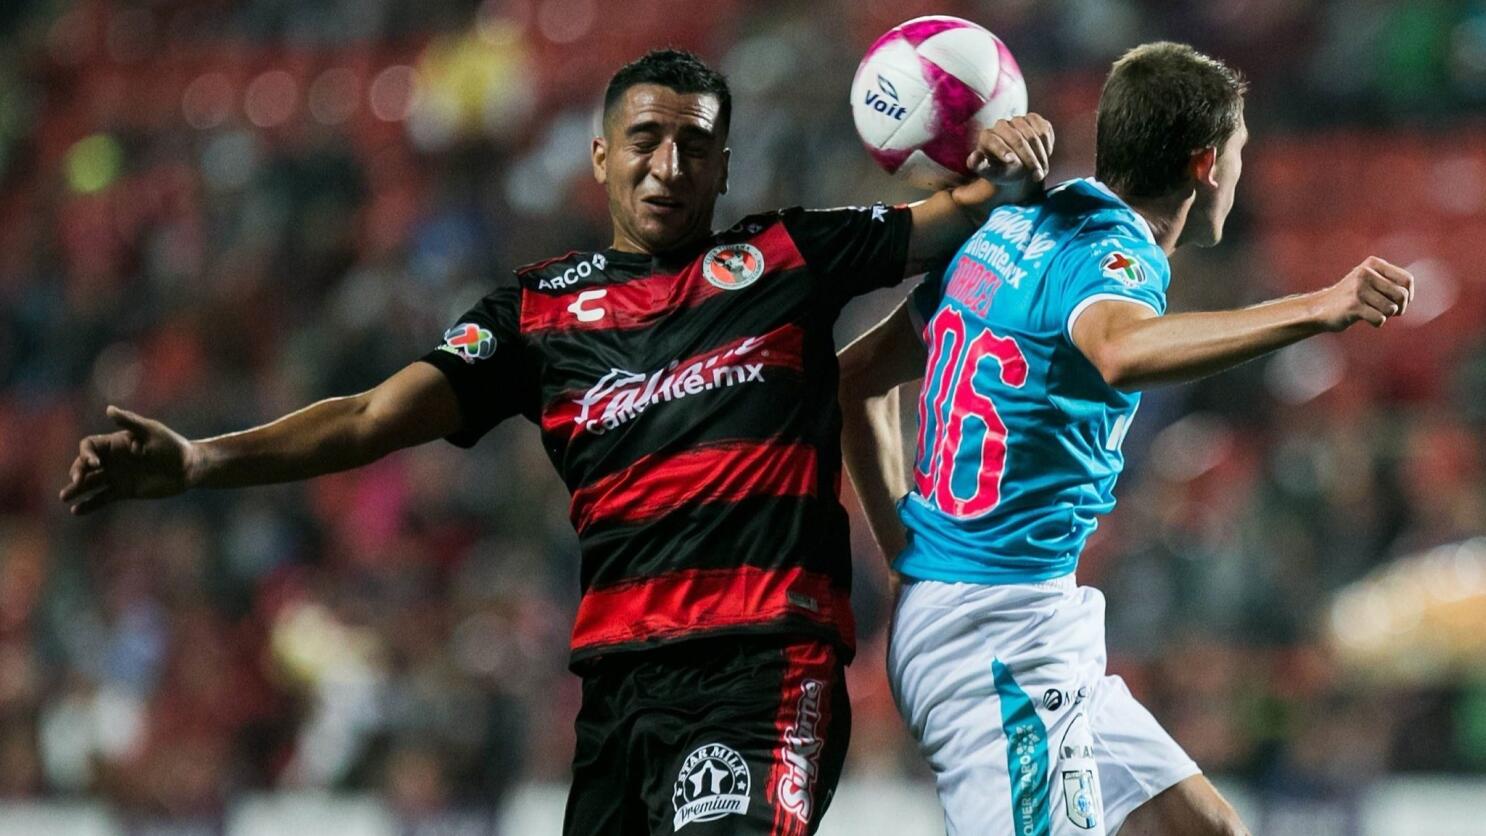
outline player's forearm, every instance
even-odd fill
[[[912,205],[914,225],[907,267],[908,276],[921,272],[950,258],[961,245],[986,222],[992,210],[998,206],[1028,200],[1041,189],[1041,183],[1015,183],[1007,185],[997,185],[982,179],[977,179],[963,185],[938,192],[925,200]]]
[[[868,399],[843,396],[843,457],[848,475],[860,502],[870,530],[885,559],[890,561],[906,547],[906,536],[897,514],[897,500],[908,490],[906,474],[909,466],[898,420],[897,395],[890,393],[887,397]]]
[[[264,425],[252,429],[192,442],[187,481],[190,487],[229,488],[301,480],[370,463],[393,449],[379,434],[367,431],[372,421],[368,414],[370,400],[366,394],[323,400]]]
[[[1188,313],[1138,320],[1102,341],[1097,355],[1090,358],[1109,384],[1121,389],[1134,390],[1154,385],[1192,380],[1213,374],[1327,330],[1319,316],[1311,293],[1277,300],[1235,311]]]

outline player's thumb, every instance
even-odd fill
[[[128,431],[133,435],[140,437],[150,434],[147,420],[132,412],[111,405],[106,408],[106,415],[120,427]]]

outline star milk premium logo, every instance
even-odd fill
[[[1146,277],[1144,269],[1139,261],[1121,252],[1117,251],[1111,253],[1101,261],[1101,271],[1105,277],[1119,281],[1128,288],[1133,288],[1146,283]]]
[[[460,357],[468,363],[473,363],[488,358],[494,354],[497,344],[494,334],[489,330],[472,323],[462,323],[445,332],[445,342],[438,348]]]
[[[746,813],[750,804],[751,775],[747,763],[734,749],[715,743],[701,746],[686,757],[673,789],[674,828],[677,832],[690,823],[712,821],[729,815]]]
[[[781,754],[785,769],[777,788],[781,806],[808,826],[811,818],[814,802],[812,789],[819,769],[819,757],[824,742],[818,737],[817,727],[821,714],[820,702],[823,685],[818,680],[806,679],[801,683],[801,694],[797,704],[795,723],[785,729]]]
[[[703,260],[702,271],[708,282],[724,290],[738,290],[751,285],[762,275],[764,268],[764,256],[758,248],[746,243],[716,246],[708,251]]]

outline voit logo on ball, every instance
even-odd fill
[[[727,746],[714,743],[699,747],[686,758],[675,782],[673,794],[674,817],[673,825],[676,832],[692,822],[708,822],[730,815],[746,813],[750,804],[751,775],[747,764],[739,753]]]
[[[881,114],[898,121],[902,121],[907,112],[906,106],[902,105],[896,87],[886,78],[879,73],[876,78],[877,84],[877,90],[869,89],[865,96],[864,104]]]

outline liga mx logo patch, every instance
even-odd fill
[[[758,248],[750,244],[741,243],[717,246],[708,251],[703,260],[702,272],[709,283],[724,290],[738,290],[753,284],[764,272],[764,256]]]
[[[750,804],[751,774],[747,764],[739,753],[729,747],[715,743],[702,746],[687,756],[678,775],[673,792],[674,830],[679,831],[691,822],[709,822],[729,815],[746,813]]]
[[[1107,278],[1121,282],[1126,288],[1133,288],[1145,283],[1147,279],[1143,266],[1138,260],[1116,250],[1107,256],[1101,261],[1101,272]]]
[[[494,334],[489,330],[472,323],[462,323],[444,333],[445,342],[438,348],[460,357],[468,363],[473,363],[493,356],[496,348],[496,340]]]

